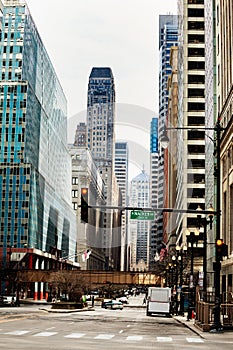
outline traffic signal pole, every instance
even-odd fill
[[[216,188],[216,209],[217,213],[216,220],[216,242],[221,239],[220,234],[221,224],[220,220],[221,206],[221,200],[220,196],[221,192],[221,186],[220,175],[221,177],[220,166],[221,163],[220,158],[220,138],[222,129],[220,125],[220,121],[218,120],[215,128],[216,134],[216,150],[215,148],[216,156],[216,166],[215,170]],[[220,280],[221,262],[221,258],[217,251],[217,247],[215,247],[216,251],[215,252],[215,260],[216,258],[215,267],[215,299],[214,320],[214,324],[213,328],[210,332],[220,332],[224,330],[221,323],[221,309]]]

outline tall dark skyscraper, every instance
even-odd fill
[[[114,158],[115,130],[115,91],[114,80],[111,68],[93,68],[89,77],[88,92],[87,117],[88,147],[91,151],[93,157],[98,165],[102,166],[104,161],[108,161],[113,162]]]
[[[89,79],[88,90],[87,115],[87,143],[93,158],[104,182],[104,188],[106,205],[110,206],[119,204],[119,189],[114,172],[115,146],[115,90],[113,74],[111,68],[105,67],[94,67],[91,72]],[[113,268],[120,269],[120,258],[118,250],[121,246],[120,239],[120,227],[118,219],[112,209],[104,212],[105,218],[104,220],[105,224],[103,228],[103,242],[106,259],[106,269]],[[113,267],[116,262],[117,266]],[[119,240],[115,239],[119,236]]]

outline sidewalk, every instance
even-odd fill
[[[173,315],[172,317],[184,325],[202,338],[208,340],[214,341],[215,340],[219,342],[223,341],[232,342],[233,344],[233,330],[224,330],[224,331],[220,333],[216,333],[206,332],[202,331],[199,327],[195,326],[195,320],[193,319],[188,321],[187,318],[187,314],[183,315],[185,316],[179,316]]]

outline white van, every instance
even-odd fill
[[[153,313],[156,314],[161,314],[170,315],[171,303],[171,288],[165,287],[149,287],[148,290],[147,304],[146,311],[147,316],[151,316]]]

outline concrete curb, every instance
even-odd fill
[[[197,328],[195,326],[193,321],[192,320],[188,321],[187,320],[187,319],[177,316],[172,315],[172,318],[176,320],[177,322],[182,323],[185,327],[189,328],[192,331],[197,335],[204,339],[203,332]]]

